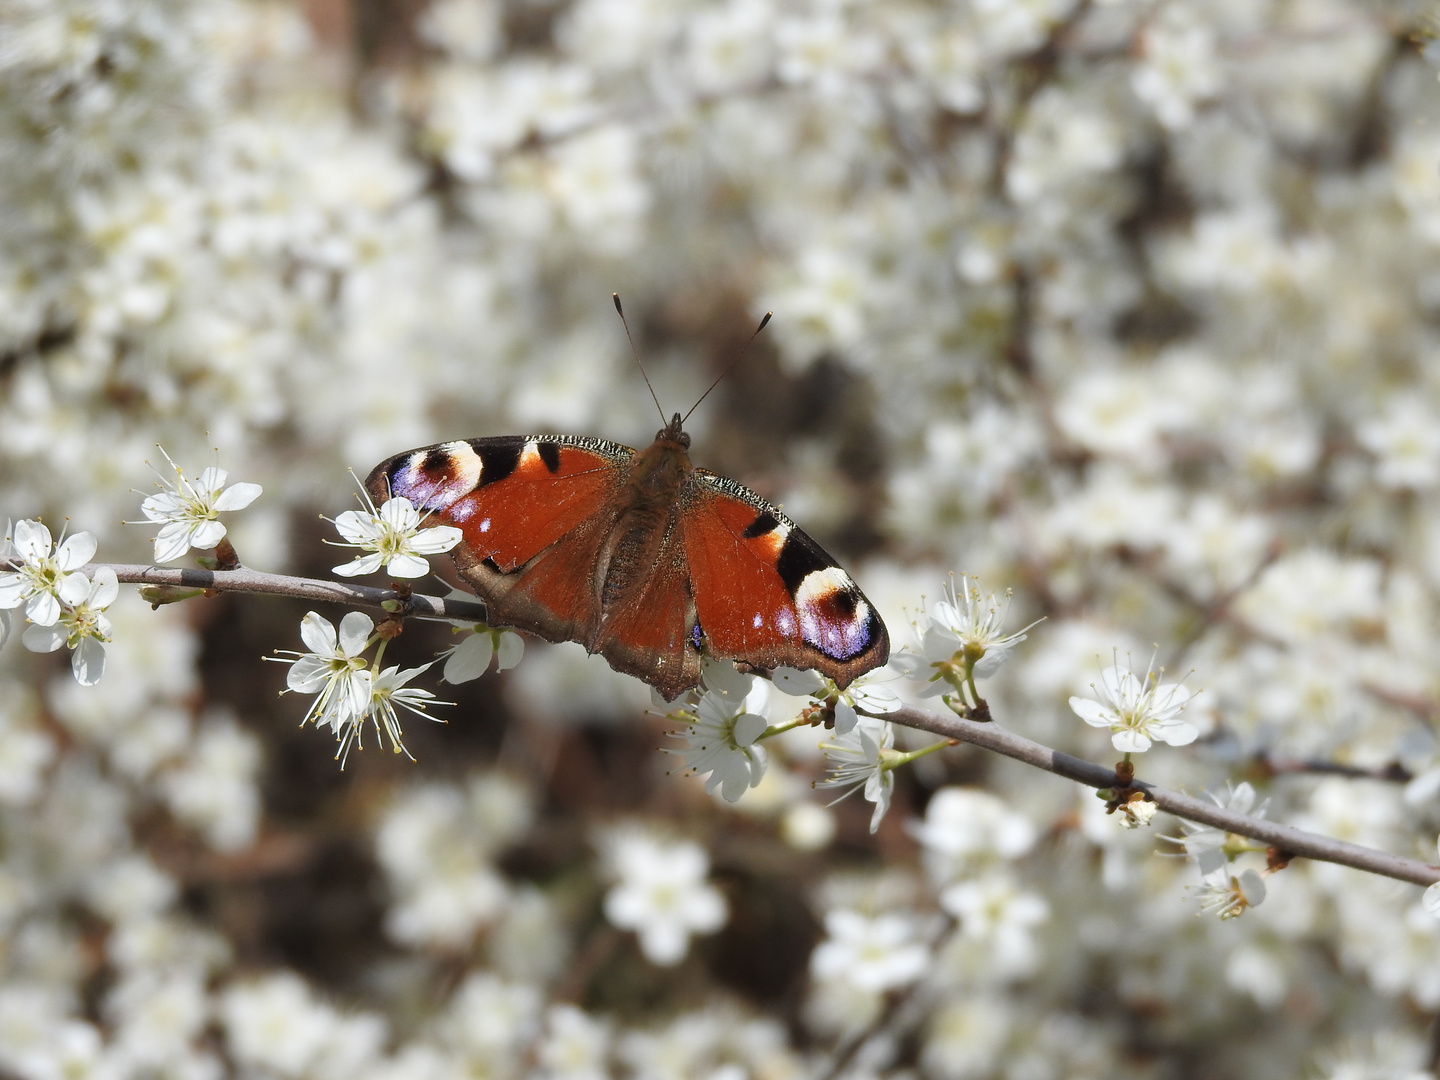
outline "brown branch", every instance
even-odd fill
[[[100,565],[108,565],[122,583],[197,589],[215,592],[232,592],[277,595],[386,611],[385,603],[402,603],[406,615],[472,622],[486,621],[486,610],[479,601],[449,600],[416,592],[404,597],[392,589],[363,586],[337,581],[302,578],[261,572],[244,567],[219,571],[151,566],[136,564],[94,564],[80,568],[90,577]]]
[[[1289,855],[1333,863],[1424,886],[1440,882],[1440,867],[1229,810],[1209,800],[1196,798],[1134,779],[1128,785],[1148,794],[1161,809],[1178,817],[1258,840]],[[935,714],[909,707],[878,717],[980,747],[1097,789],[1116,786],[1116,769],[1071,756],[990,723],[980,723],[955,716]]]

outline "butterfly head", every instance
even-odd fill
[[[666,442],[674,444],[680,448],[688,451],[691,445],[691,436],[683,430],[683,418],[677,411],[666,427],[656,433],[656,442]]]

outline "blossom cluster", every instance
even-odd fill
[[[823,1076],[843,1047],[852,1077],[1431,1076],[1427,1019],[1440,1005],[1440,894],[1298,859],[1285,867],[1235,835],[1168,825],[1137,789],[1094,794],[893,723],[902,703],[1004,725],[1057,748],[1329,836],[1430,860],[1439,830],[1440,442],[1440,143],[1435,49],[1424,17],[1355,0],[1210,5],[1194,0],[577,0],[350,6],[250,0],[2,0],[0,41],[0,515],[14,520],[0,573],[0,650],[0,1072],[17,1076],[712,1077]],[[537,431],[642,441],[656,424],[608,298],[620,290],[660,400],[694,402],[760,311],[776,313],[764,336],[692,419],[695,458],[770,497],[844,563],[891,628],[893,664],[841,689],[812,672],[707,670],[702,691],[647,719],[645,689],[574,646],[533,646],[498,625],[404,626],[227,596],[150,606],[89,562],[175,562],[197,549],[272,571],[424,579],[456,538],[401,498],[334,516],[355,557],[333,568],[309,522],[337,508],[337,476],[437,440]],[[127,529],[157,440],[186,462],[219,444],[228,469],[167,473]],[[335,735],[341,759],[368,732],[417,756],[350,754],[343,776],[303,719]],[[442,663],[449,724],[400,726],[407,707],[430,705]],[[256,658],[298,644],[289,669]]]

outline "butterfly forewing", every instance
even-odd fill
[[[461,549],[509,574],[601,511],[624,480],[623,467],[636,452],[618,443],[558,436],[508,436],[443,443],[397,455],[373,470],[366,484],[377,505],[392,496],[403,496],[429,517],[428,523],[458,526],[465,537]]]

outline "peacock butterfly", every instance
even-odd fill
[[[396,455],[373,469],[365,484],[376,505],[401,495],[427,515],[426,524],[458,526],[464,538],[452,553],[460,576],[484,602],[491,625],[525,630],[551,641],[574,641],[603,656],[613,668],[651,683],[668,701],[699,683],[701,654],[731,659],[758,670],[784,665],[819,670],[841,687],[888,660],[889,638],[883,622],[848,574],[809,536],[758,494],[728,478],[692,466],[682,415],[677,413],[644,451],[600,439],[550,435],[489,437],[442,443]]]

